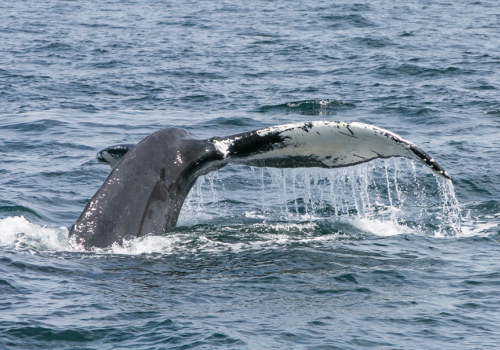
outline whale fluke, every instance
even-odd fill
[[[126,236],[139,237],[146,235],[166,233],[174,229],[185,198],[198,177],[232,163],[263,167],[293,168],[300,167],[334,168],[351,166],[379,158],[403,157],[419,161],[444,178],[450,178],[444,169],[425,152],[412,143],[389,131],[368,124],[340,122],[316,121],[275,126],[225,137],[214,137],[203,141],[184,129],[168,128],[153,133],[136,145],[117,145],[100,150],[97,154],[98,162],[110,165],[113,169],[104,183],[89,202],[69,233],[70,241],[73,248],[81,250],[110,247],[114,243],[121,244]]]
[[[136,145],[134,144],[119,144],[117,145],[111,146],[99,151],[96,156],[99,163],[108,165],[113,169],[118,163],[125,155],[129,151]]]

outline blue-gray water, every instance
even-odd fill
[[[158,1],[19,1],[5,0],[0,3],[0,348],[44,348],[87,349],[362,349],[492,349],[500,345],[500,230],[500,73],[500,6],[497,1],[340,1],[274,2],[251,0],[243,2]],[[452,183],[438,179],[421,165],[404,160],[380,161],[344,170],[282,170],[229,166],[198,181],[185,204],[177,230],[165,237],[153,236],[126,242],[107,251],[75,252],[68,246],[67,231],[110,171],[95,161],[95,151],[111,144],[137,142],[152,132],[171,125],[186,128],[200,137],[223,136],[267,126],[307,120],[337,120],[365,122],[389,129],[418,144],[438,161],[454,179]]]

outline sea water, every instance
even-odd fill
[[[500,342],[500,259],[500,160],[500,7],[496,1],[338,1],[276,2],[130,1],[7,1],[0,5],[0,348],[11,349],[215,349],[463,349],[496,348]],[[405,159],[379,160],[345,169],[277,169],[230,165],[199,178],[184,204],[177,227],[172,233],[125,240],[122,245],[86,252],[72,251],[67,239],[68,231],[110,170],[96,162],[95,151],[117,143],[136,143],[156,130],[170,126],[182,127],[202,138],[229,135],[273,125],[313,120],[358,121],[386,128],[418,144],[445,168],[453,180],[442,180],[422,165]]]

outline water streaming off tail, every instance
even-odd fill
[[[438,178],[427,169],[405,159],[394,158],[387,160],[379,160],[349,168],[333,169],[302,168],[292,169],[259,168],[231,166],[200,178],[186,200],[181,216],[180,225],[198,223],[217,217],[251,217],[270,222],[294,222],[324,220],[352,221],[363,222],[363,227],[385,227],[380,223],[386,223],[410,230],[420,234],[439,236],[457,236],[461,231],[461,218],[460,209],[451,181]]]

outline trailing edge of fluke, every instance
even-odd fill
[[[185,130],[177,128],[166,128],[153,133],[136,145],[127,144],[112,146],[97,152],[97,159],[101,163],[110,165],[113,169],[104,183],[89,202],[69,233],[70,243],[74,249],[83,250],[95,248],[107,248],[115,244],[122,244],[124,237],[140,237],[149,234],[162,234],[174,230],[184,200],[198,177],[232,163],[262,167],[292,168],[305,167],[337,168],[351,166],[379,158],[403,157],[419,161],[444,178],[450,178],[444,169],[430,156],[411,142],[391,132],[371,125],[354,122],[315,121],[275,126],[225,137],[215,137],[203,140]]]

